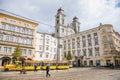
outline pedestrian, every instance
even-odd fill
[[[112,62],[111,65],[112,69],[114,69],[114,64]]]
[[[37,65],[34,65],[34,72],[37,72]]]
[[[46,77],[48,77],[49,76],[50,78],[50,72],[49,74],[50,69],[50,65],[48,64],[47,63],[46,70]]]

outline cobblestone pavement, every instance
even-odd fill
[[[120,80],[120,70],[110,69],[104,69],[88,68],[72,68],[68,70],[52,70],[50,71],[51,77],[47,77],[47,79],[45,76],[46,72],[44,71],[39,71],[35,72],[31,71],[27,71],[27,74],[20,74],[20,72],[16,71],[18,72],[0,72],[0,80]]]

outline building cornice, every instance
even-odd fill
[[[15,14],[4,10],[0,9],[0,14],[3,15],[15,18],[17,19],[26,21],[34,24],[38,25],[38,22],[28,18]]]

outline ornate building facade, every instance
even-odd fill
[[[65,60],[69,50],[71,52],[73,59],[72,58],[73,63],[75,61],[78,67],[79,66],[91,66],[102,65],[102,66],[112,63],[117,66],[118,65],[120,65],[120,34],[114,30],[112,25],[110,24],[100,24],[98,27],[94,28],[84,31],[80,31],[80,22],[79,22],[77,17],[74,17],[72,22],[70,24],[66,25],[66,15],[64,14],[64,10],[62,10],[61,8],[57,10],[57,14],[55,16],[55,32],[54,36],[53,34],[42,33],[36,32],[36,28],[38,24],[38,23],[27,18],[23,17],[17,15],[2,11],[0,11],[0,65],[4,65],[4,62],[6,62],[10,63],[12,59],[12,55],[11,54],[13,53],[16,46],[16,45],[20,44],[22,53],[22,57],[25,59],[47,60]]]
[[[84,31],[81,32],[80,29],[80,24],[77,17],[74,17],[72,23],[68,24],[67,26],[65,25],[66,15],[62,12],[64,12],[60,7],[60,10],[59,8],[55,17],[55,36],[56,36],[58,40],[57,57],[58,60],[65,60],[67,55],[68,51],[71,51],[73,59],[72,60],[77,62],[75,63],[79,66],[83,65],[86,66],[106,65],[110,63],[113,63],[115,65],[120,65],[120,35],[119,33],[114,31],[113,26],[110,24],[103,24],[105,25],[100,24],[100,26]]]
[[[33,57],[33,53],[35,49],[35,40],[36,30],[38,23],[27,18],[20,16],[19,16],[15,14],[10,13],[3,10],[0,10],[0,65],[4,65],[5,62],[10,63],[12,59],[12,53],[13,53],[16,46],[16,45],[20,44],[22,55],[22,57],[25,59],[29,59],[27,58],[32,59]]]

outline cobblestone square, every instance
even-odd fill
[[[0,75],[0,80],[120,80],[120,70],[118,69],[104,69],[88,68],[72,68],[68,70],[52,70],[50,71],[51,77],[46,77],[46,75],[45,77],[46,73],[45,71],[41,71],[41,70],[36,72],[32,71],[27,71],[27,74],[20,74],[20,72],[16,71],[18,72],[12,71],[14,72],[1,72]]]

